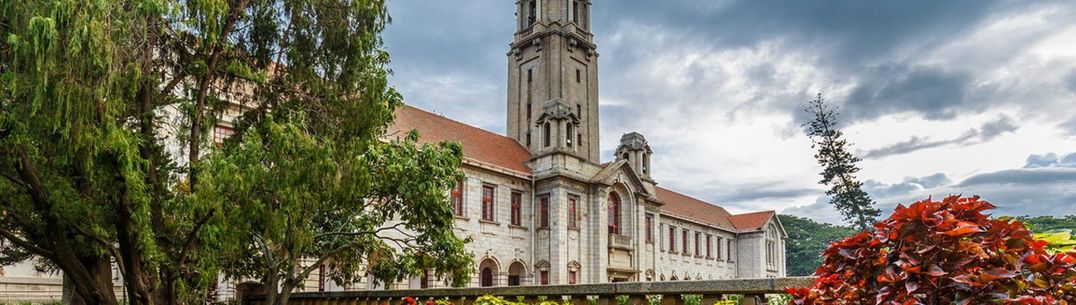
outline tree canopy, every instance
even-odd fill
[[[130,304],[172,304],[200,300],[224,269],[234,275],[276,274],[291,265],[271,263],[280,258],[314,258],[320,249],[362,246],[365,251],[341,251],[327,260],[341,272],[352,271],[364,262],[376,262],[373,274],[392,278],[425,267],[444,267],[437,272],[451,272],[469,259],[462,253],[461,240],[444,227],[452,221],[447,209],[447,182],[456,176],[460,150],[454,145],[419,146],[414,140],[387,142],[381,138],[402,98],[387,82],[389,56],[382,48],[380,35],[390,20],[383,0],[306,1],[302,0],[98,1],[0,1],[0,194],[0,263],[10,263],[38,256],[43,267],[62,271],[73,303],[117,304],[111,281],[111,261],[119,268]],[[360,234],[341,234],[319,239],[328,229],[359,230],[378,227],[396,221],[430,233],[417,234],[412,242],[431,254],[452,258],[438,264]],[[234,129],[234,136],[219,145],[210,129],[222,123]],[[285,228],[307,229],[309,235],[280,233]],[[251,246],[276,242],[269,252]],[[383,271],[385,266],[407,267],[396,273]],[[269,258],[257,262],[241,258]]]
[[[778,216],[788,235],[786,242],[786,257],[787,275],[792,276],[806,276],[813,275],[816,270],[822,263],[822,254],[831,243],[854,235],[856,231],[852,228],[824,223],[820,223],[810,219],[791,215],[779,214]]]

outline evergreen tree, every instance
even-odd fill
[[[402,98],[386,83],[388,55],[382,48],[380,34],[389,20],[384,0],[272,1],[227,0],[189,1],[151,0],[109,1],[56,0],[52,1],[0,1],[0,174],[0,264],[40,257],[43,267],[62,271],[73,304],[117,304],[112,281],[112,261],[119,269],[129,305],[199,303],[224,269],[235,274],[263,274],[297,271],[275,259],[319,259],[324,255],[343,272],[352,271],[363,259],[398,271],[372,274],[397,278],[425,267],[465,278],[459,267],[469,263],[460,239],[451,234],[446,182],[458,176],[459,148],[452,145],[420,146],[413,141],[385,142],[380,140]],[[235,102],[246,112],[235,128],[235,136],[222,147],[215,146],[207,132]],[[396,222],[428,232],[409,238],[358,233]],[[255,262],[236,257],[269,257],[268,252],[250,248],[282,236],[302,239],[274,245],[290,253]],[[297,228],[281,219],[334,230],[329,240],[319,235],[280,234],[282,228]],[[354,220],[342,209],[375,203],[394,211]],[[427,252],[425,256],[386,246],[386,240],[407,240]],[[346,255],[319,250],[334,247],[348,250]]]
[[[818,183],[832,187],[825,193],[831,197],[830,203],[843,215],[845,220],[855,228],[861,230],[867,230],[871,228],[876,220],[880,215],[880,210],[874,207],[874,202],[862,188],[863,183],[857,180],[855,174],[860,170],[856,164],[860,159],[849,152],[850,144],[842,138],[843,134],[837,127],[838,112],[826,102],[820,93],[815,100],[808,102],[805,111],[811,115],[812,120],[805,125],[807,134],[812,140],[812,148],[819,150],[815,157],[824,168],[821,174],[822,178]]]

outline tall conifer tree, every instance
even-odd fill
[[[812,139],[812,148],[819,150],[815,156],[818,161],[824,168],[820,174],[822,178],[818,183],[832,187],[825,193],[831,197],[830,202],[843,215],[845,220],[855,228],[861,230],[867,230],[871,228],[876,220],[880,215],[880,210],[874,207],[875,203],[862,188],[863,183],[859,181],[855,175],[860,169],[855,164],[862,160],[849,152],[850,143],[843,139],[843,134],[837,127],[837,120],[838,114],[833,106],[827,104],[821,93],[816,98],[808,103],[804,110],[813,118],[805,125],[808,136]]]

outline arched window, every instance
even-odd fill
[[[548,122],[544,124],[543,131],[543,145],[546,147],[550,146],[551,142],[551,126]]]
[[[610,192],[608,199],[608,222],[609,234],[621,234],[621,201],[618,195],[614,192]]]
[[[765,252],[767,268],[769,270],[776,270],[778,257],[778,251],[779,251],[777,242],[778,234],[776,226],[770,225],[766,232],[765,248],[766,252]]]

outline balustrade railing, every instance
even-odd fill
[[[627,305],[650,305],[648,300],[660,296],[660,305],[684,305],[684,295],[702,296],[701,305],[712,305],[730,295],[742,295],[741,305],[765,304],[764,295],[785,293],[788,288],[809,287],[814,279],[813,277],[787,277],[785,278],[685,281],[665,282],[630,282],[595,284],[533,286],[422,289],[418,290],[386,290],[300,293],[292,294],[288,305],[399,305],[405,297],[412,297],[421,304],[428,300],[447,300],[457,305],[473,305],[476,299],[485,295],[497,296],[510,301],[521,301],[532,304],[542,300],[552,301],[560,303],[568,302],[574,305],[621,305],[617,297],[627,301]],[[243,305],[265,305],[265,297],[261,295],[243,296]]]

